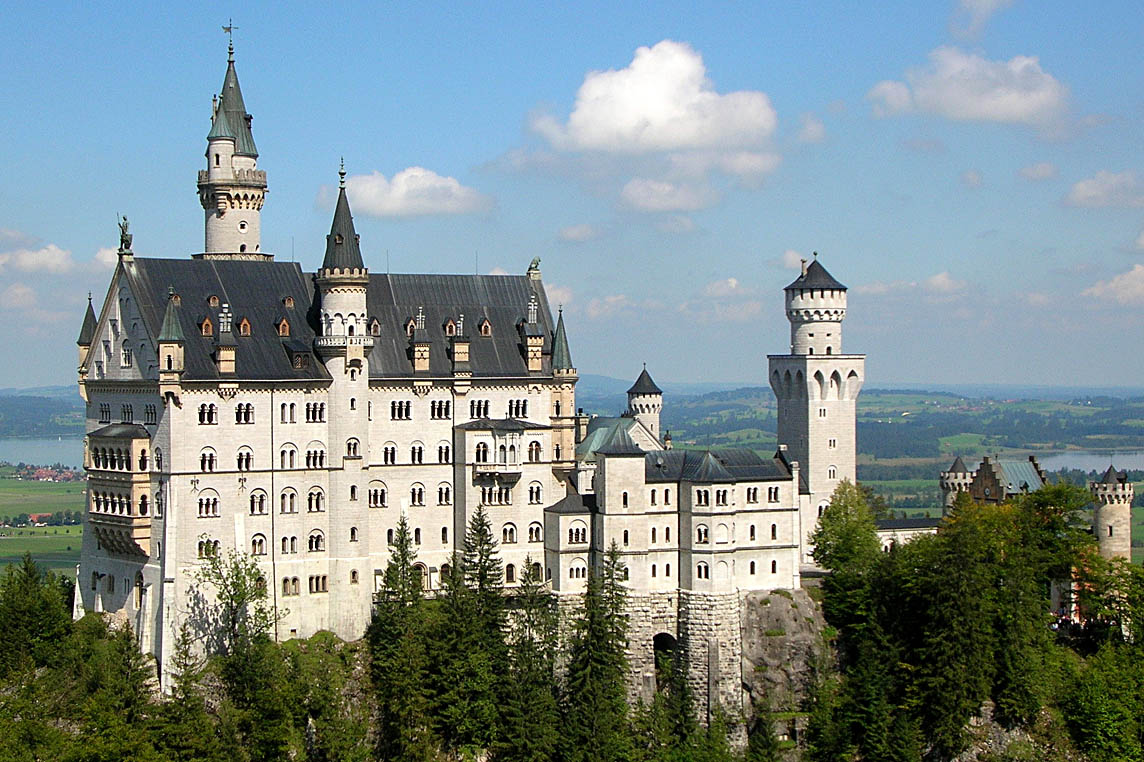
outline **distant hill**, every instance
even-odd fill
[[[65,385],[18,388],[14,387],[0,388],[0,398],[7,397],[37,397],[64,400],[81,404],[78,388],[75,384]]]
[[[84,408],[81,400],[76,393],[73,398],[42,396],[0,395],[0,437],[45,437],[82,435],[84,428]]]

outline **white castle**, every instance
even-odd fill
[[[733,710],[741,705],[740,602],[746,592],[797,588],[809,558],[808,537],[839,481],[855,478],[855,406],[864,377],[864,356],[842,353],[847,291],[815,258],[784,291],[791,336],[789,353],[769,356],[769,381],[778,399],[779,450],[769,458],[744,449],[674,450],[661,434],[662,393],[645,369],[628,393],[628,411],[613,419],[577,413],[575,371],[563,315],[552,316],[537,260],[520,276],[377,274],[365,267],[342,178],[321,269],[312,274],[261,250],[259,217],[268,190],[235,70],[233,47],[207,139],[206,167],[197,177],[205,218],[205,252],[182,259],[134,257],[124,222],[118,265],[98,316],[89,304],[79,341],[79,390],[88,407],[84,454],[89,490],[75,611],[106,612],[129,622],[167,683],[172,651],[204,558],[233,548],[252,555],[265,575],[272,602],[286,612],[273,635],[282,640],[328,630],[350,640],[363,635],[400,516],[408,518],[425,589],[436,590],[475,510],[483,505],[494,527],[509,589],[530,563],[562,601],[583,592],[588,574],[613,542],[624,556],[631,595],[633,692],[654,690],[654,644],[686,641],[698,697]]]

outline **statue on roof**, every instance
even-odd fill
[[[538,256],[533,258],[529,266],[528,271],[538,271],[540,266],[541,258]]]
[[[129,223],[127,217],[123,215],[122,221],[118,223],[120,231],[120,242],[119,253],[131,251],[131,247],[133,239],[133,235],[129,231]]]

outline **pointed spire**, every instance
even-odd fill
[[[360,251],[359,238],[355,230],[344,183],[344,164],[339,173],[341,177],[337,202],[330,233],[327,237],[327,245],[322,267],[327,270],[336,268],[345,270],[364,269],[364,265]]]
[[[87,308],[81,329],[77,344],[83,346],[90,346],[94,338],[97,325],[97,321],[93,309],[91,293],[89,291]]]
[[[231,126],[225,109],[223,100],[219,100],[216,105],[212,119],[212,125],[207,137],[208,141],[216,139],[227,139],[236,140],[236,134]]]
[[[645,362],[642,372],[633,385],[626,394],[633,395],[661,395],[662,391],[655,383],[647,371]]]
[[[169,287],[168,296],[168,302],[158,341],[163,342],[184,342],[184,337],[178,312],[178,302],[173,287]]]
[[[233,44],[228,47],[228,64],[220,97],[220,110],[225,111],[227,120],[236,140],[235,155],[258,157],[258,152],[251,131],[252,117],[246,110],[234,63]]]
[[[571,358],[562,312],[562,305],[558,313],[558,321],[553,342],[552,357],[552,368],[555,370],[574,370]]]

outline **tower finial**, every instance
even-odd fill
[[[88,293],[89,306],[92,302],[92,293],[90,290]]]
[[[344,189],[345,187],[345,180],[346,174],[344,166],[344,157],[341,157],[340,161],[339,176],[339,188]]]
[[[228,63],[234,63],[233,31],[239,27],[233,25],[233,20],[228,17],[228,24],[223,26],[222,29],[228,37]]]

